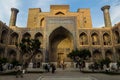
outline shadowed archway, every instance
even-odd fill
[[[3,30],[1,34],[1,38],[0,42],[4,44],[8,43],[7,42],[8,30]]]
[[[99,45],[100,41],[99,43],[99,37],[97,33],[93,33],[91,36],[92,40],[92,45]]]
[[[108,50],[110,49],[106,50],[105,55],[106,58],[108,58],[113,61],[113,54],[112,50]]]
[[[72,33],[63,27],[59,27],[56,29],[50,34],[49,39],[49,61],[52,62],[58,62],[59,63],[68,62],[71,61],[67,58],[67,54],[72,50],[73,50],[73,37]]]
[[[11,49],[10,51],[9,49],[8,55],[10,63],[11,62],[17,59],[17,55],[16,51]]]
[[[88,45],[88,37],[86,33],[82,32],[79,36],[80,40],[80,45]]]
[[[19,37],[18,33],[14,32],[10,35],[10,44],[12,45],[16,45],[14,44],[18,43],[18,37]]]
[[[102,59],[102,54],[100,50],[99,49],[95,49],[93,52],[93,60],[96,61],[100,61],[98,60]]]

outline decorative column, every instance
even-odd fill
[[[110,16],[109,12],[110,6],[108,5],[106,5],[102,7],[101,10],[102,10],[104,15],[104,19],[105,27],[111,27],[112,26]]]
[[[9,26],[16,26],[17,12],[18,14],[19,10],[15,8],[11,8],[11,15],[10,19]]]

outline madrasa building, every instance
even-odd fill
[[[70,10],[69,5],[51,5],[50,8],[50,12],[44,12],[39,8],[30,8],[28,13],[27,26],[28,27],[22,28],[16,25],[16,21],[19,10],[15,8],[11,8],[11,15],[10,19],[9,26],[8,26],[4,23],[0,21],[0,55],[1,59],[3,57],[7,58],[11,61],[15,59],[17,60],[21,60],[24,62],[29,58],[30,54],[26,53],[25,53],[21,57],[20,51],[16,48],[15,43],[20,43],[22,39],[27,37],[32,39],[34,38],[38,38],[41,42],[41,48],[42,52],[38,52],[32,59],[31,61],[34,63],[40,64],[46,62],[53,62],[56,64],[58,64],[63,61],[69,65],[70,67],[71,63],[71,60],[66,55],[77,48],[80,49],[87,49],[91,52],[92,58],[91,56],[91,61],[96,61],[101,59],[105,59],[105,57],[108,57],[112,62],[116,61],[120,59],[120,23],[118,23],[113,26],[112,26],[109,12],[110,6],[108,5],[103,6],[101,9],[103,12],[105,27],[97,28],[93,28],[92,23],[91,17],[90,10],[89,8],[81,8],[76,11],[78,12],[70,12]]]

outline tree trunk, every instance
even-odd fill
[[[29,67],[28,66],[30,62],[33,57],[36,56],[36,53],[30,53],[33,55],[29,55],[31,56],[27,59],[26,63],[27,61],[28,65],[27,65],[24,67],[25,69]]]

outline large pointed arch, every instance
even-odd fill
[[[53,35],[58,35],[65,34],[65,35],[70,37],[71,39],[73,37],[72,33],[67,29],[61,26],[53,30],[49,37],[50,41],[53,37]],[[64,33],[69,33],[71,35],[66,34]]]
[[[50,57],[49,55],[50,61],[56,61],[54,62],[58,61],[59,64],[60,62],[58,59],[58,58],[63,60],[63,58],[66,62],[67,58],[66,54],[69,54],[66,52],[68,52],[73,49],[73,36],[71,32],[65,28],[61,26],[61,27],[56,28],[50,35],[49,38],[49,50],[50,54],[49,52]]]

